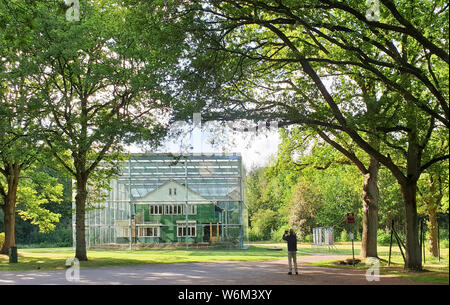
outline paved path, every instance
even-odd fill
[[[398,284],[403,285],[412,284],[416,285],[420,283],[381,274],[379,282],[367,282],[365,275],[365,271],[348,269],[331,268],[302,265],[304,263],[320,260],[328,260],[342,258],[342,256],[319,255],[321,256],[297,256],[300,264],[300,272],[299,276],[287,274],[287,259],[270,261],[256,262],[229,261],[219,262],[187,263],[154,264],[133,266],[90,268],[80,269],[80,285],[103,284],[109,285],[122,284],[165,285],[353,285],[357,284],[368,285],[374,284],[391,285]],[[0,271],[0,284],[22,284],[26,285],[45,284],[73,284],[66,280],[66,270],[40,271]]]

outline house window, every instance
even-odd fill
[[[172,190],[173,189],[169,188],[169,195],[172,195]]]
[[[184,213],[184,209],[183,205],[179,204],[168,204],[170,205],[165,205],[165,214],[168,215],[181,215]]]
[[[160,228],[158,227],[140,227],[138,230],[138,236],[141,237],[160,237]]]
[[[196,215],[197,213],[197,205],[192,205],[188,204],[188,215]]]
[[[176,188],[173,189],[173,194],[176,195]]]
[[[116,236],[119,238],[128,238],[129,236],[129,232],[128,227],[121,226],[116,228]]]
[[[186,237],[186,233],[187,233],[187,237],[196,237],[196,226],[194,223],[193,225],[189,224],[186,231],[186,225],[180,224],[178,224],[177,227],[177,237]]]
[[[163,206],[161,205],[149,205],[149,214],[152,215],[162,215],[163,213]]]

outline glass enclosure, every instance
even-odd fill
[[[131,154],[129,159],[121,164],[119,176],[110,182],[110,187],[104,199],[87,207],[86,218],[86,241],[89,248],[118,248],[131,249],[154,248],[170,246],[187,247],[215,246],[242,247],[247,235],[248,219],[244,180],[245,176],[241,156],[237,154],[197,154],[177,155],[166,153],[157,153],[153,154]],[[75,217],[73,217],[73,231],[75,243]]]

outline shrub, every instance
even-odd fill
[[[272,232],[272,240],[277,241],[277,242],[282,241],[282,237],[285,231],[290,229],[289,225],[283,225],[277,230]]]
[[[311,234],[307,234],[309,235],[305,235],[304,238],[304,242],[311,243],[313,242],[313,235]]]
[[[248,236],[249,241],[259,241],[263,240],[263,236],[262,236],[256,232],[255,231],[254,229],[249,229]]]
[[[271,232],[277,228],[278,219],[278,215],[275,211],[269,210],[265,210],[261,209],[255,212],[251,218],[252,227],[251,229],[256,235],[262,239],[267,240],[271,238]]]
[[[390,243],[390,239],[391,233],[383,230],[379,230],[377,233],[377,243],[380,245],[389,245]]]
[[[448,248],[449,246],[449,230],[447,229],[440,229],[439,236],[440,234],[440,244],[441,248]]]
[[[340,241],[343,242],[349,241],[349,237],[347,231],[345,230],[343,230],[340,235]]]
[[[5,238],[5,233],[0,233],[0,250],[3,246],[3,245]]]

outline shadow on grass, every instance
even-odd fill
[[[204,262],[211,261],[260,261],[284,258],[287,254],[282,251],[278,252],[268,251],[266,247],[256,247],[252,246],[245,250],[214,249],[170,250],[139,250],[135,251],[123,250],[88,250],[88,261],[80,261],[80,268],[105,267],[149,264],[168,263]],[[65,269],[66,259],[74,257],[74,251],[70,249],[24,249],[19,252],[18,264],[9,264],[9,257],[5,255],[0,255],[0,271],[50,270],[56,270]]]
[[[431,267],[425,268],[421,271],[411,271],[405,270],[403,263],[390,262],[392,263],[389,267],[387,261],[383,259],[380,259],[380,274],[384,275],[388,275],[402,278],[418,282],[431,283],[445,284],[449,285],[449,278],[448,265],[446,270],[442,270]],[[340,260],[329,260],[327,261],[323,261],[311,263],[306,263],[309,265],[324,267],[359,270],[366,270],[372,266],[370,265],[366,265],[364,259],[359,263],[355,265],[348,265],[340,264]]]

